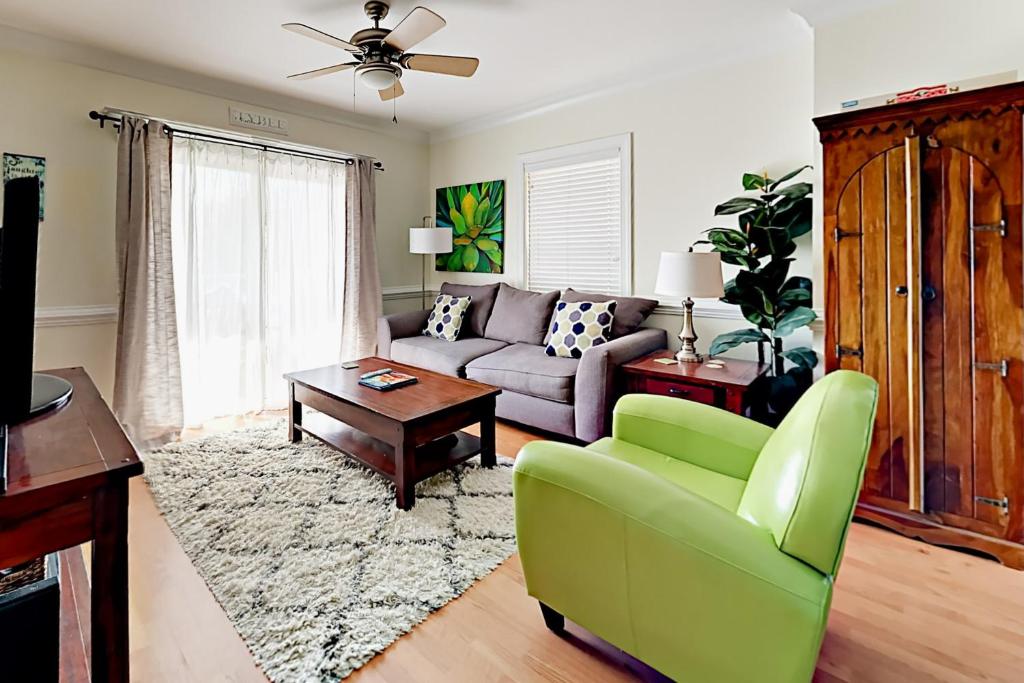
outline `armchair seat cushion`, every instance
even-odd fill
[[[579,359],[547,356],[544,347],[531,344],[517,343],[471,361],[466,368],[466,376],[471,379],[529,396],[564,403],[571,403],[573,399],[573,390]]]
[[[658,476],[699,496],[731,512],[736,512],[746,484],[744,480],[725,475],[693,464],[689,462],[614,438],[608,437],[598,440],[587,448],[638,467]]]
[[[501,341],[476,337],[451,342],[428,336],[395,338],[391,343],[390,356],[395,361],[458,377],[465,377],[465,369],[468,363],[475,359],[505,347],[506,343]]]

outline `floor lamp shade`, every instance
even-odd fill
[[[453,247],[453,234],[451,228],[417,228],[409,229],[409,252],[416,254],[435,254],[451,252]]]

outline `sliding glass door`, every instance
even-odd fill
[[[195,425],[213,417],[286,407],[284,372],[338,362],[340,350],[342,285],[344,281],[345,166],[340,163],[186,138],[173,139],[172,219],[175,283],[186,425]]]

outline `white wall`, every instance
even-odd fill
[[[0,50],[0,151],[47,157],[46,218],[41,226],[37,307],[113,306],[116,301],[114,235],[116,140],[110,126],[103,130],[86,116],[90,110],[110,106],[212,127],[227,128],[228,100],[29,54]],[[419,262],[407,252],[406,227],[417,224],[423,214],[422,198],[428,191],[428,146],[424,143],[283,112],[290,125],[289,141],[373,156],[383,161],[387,171],[377,176],[377,219],[382,281],[385,287],[418,281]],[[111,390],[115,325],[110,324],[37,328],[36,364],[38,368],[84,365],[108,398]]]
[[[593,97],[493,128],[460,137],[431,141],[429,211],[433,214],[435,187],[494,179],[506,179],[506,273],[502,276],[462,273],[432,273],[430,281],[435,287],[445,280],[474,283],[502,280],[519,285],[524,255],[522,180],[517,175],[519,154],[622,133],[633,134],[634,294],[652,296],[660,250],[685,250],[705,229],[718,225],[735,225],[735,218],[713,216],[714,205],[742,192],[740,177],[744,171],[782,173],[812,160],[814,136],[810,119],[813,106],[813,41],[809,30],[794,15],[791,34],[780,37],[778,50],[732,63],[706,67],[694,64],[692,71]],[[702,349],[720,332],[749,326],[743,319],[705,319],[698,323]],[[811,275],[813,260],[810,239],[803,237],[793,273]],[[658,315],[650,321],[669,330],[673,341],[682,321],[678,316]]]
[[[1024,2],[1017,0],[900,0],[856,15],[815,24],[815,56],[814,63],[815,113],[822,114],[838,111],[842,101],[897,92],[918,86],[931,85],[1013,70],[1024,72],[1024,41],[1021,36],[1024,23]]]

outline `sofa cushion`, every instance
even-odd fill
[[[637,466],[671,482],[732,512],[736,511],[746,485],[744,480],[719,473],[693,464],[622,440],[607,437],[590,444],[587,448],[624,462]]]
[[[474,359],[498,350],[506,346],[504,342],[477,337],[450,342],[427,336],[398,338],[392,341],[390,358],[395,361],[458,377],[465,377],[465,366]]]
[[[471,379],[529,396],[565,403],[572,403],[576,371],[579,363],[578,359],[547,356],[543,346],[518,343],[475,359],[466,366],[466,377]]]
[[[612,329],[612,339],[618,338],[635,332],[658,305],[658,301],[650,299],[636,297],[616,296],[578,291],[568,288],[562,295],[562,300],[569,302],[605,302],[615,300],[617,304]]]
[[[460,334],[460,339],[472,336],[480,337],[484,336],[487,322],[492,312],[499,287],[498,283],[490,285],[464,285],[445,282],[440,289],[440,293],[460,297],[471,297],[471,303]]]
[[[422,334],[451,342],[456,341],[459,337],[465,316],[472,300],[469,296],[458,297],[441,293],[437,297]]]
[[[487,338],[505,341],[509,343],[523,343],[537,345],[544,343],[553,309],[559,297],[559,292],[538,293],[520,289],[501,283],[490,318],[487,323],[485,334]]]
[[[556,308],[550,330],[548,343],[546,347],[546,354],[550,356],[580,358],[587,349],[609,342],[616,308],[616,301],[571,303],[559,300]]]

